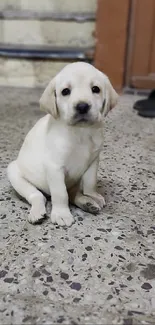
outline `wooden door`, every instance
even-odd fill
[[[128,21],[130,6],[130,0],[98,0],[98,4],[96,24],[96,41],[95,62],[95,66],[102,71],[107,74],[116,90],[121,90],[124,85],[124,78],[126,59],[126,50],[128,27]]]
[[[127,62],[125,84],[128,86],[137,88],[150,89],[155,88],[155,0],[132,0],[131,14],[130,16],[127,55]]]
[[[114,87],[118,90],[124,87],[131,87],[145,89],[151,89],[155,88],[155,0],[98,0],[98,7],[96,25],[96,41],[95,66],[108,75]]]

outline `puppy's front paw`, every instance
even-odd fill
[[[71,213],[69,212],[71,211],[65,210],[57,210],[53,209],[51,213],[51,220],[53,224],[56,224],[62,226],[68,226],[68,227],[72,225],[74,223],[74,219]]]
[[[46,217],[46,208],[43,206],[40,210],[40,207],[35,206],[34,208],[33,205],[28,216],[28,221],[33,224],[40,222],[42,219]]]

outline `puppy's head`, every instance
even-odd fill
[[[40,100],[41,109],[49,113],[56,119],[61,119],[68,124],[72,125],[81,123],[90,124],[94,124],[97,122],[101,121],[102,118],[106,116],[110,109],[111,109],[117,104],[118,96],[111,84],[108,77],[91,65],[83,62],[79,62],[77,63],[73,63],[66,66],[49,84],[45,90]]]

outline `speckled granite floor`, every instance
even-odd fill
[[[132,104],[137,97],[126,95],[122,97],[119,106],[108,116],[105,127],[105,143],[102,154],[98,178],[98,186],[103,189],[108,204],[101,214],[95,217],[76,208],[72,207],[76,222],[70,229],[63,229],[58,227],[53,228],[49,219],[45,220],[43,224],[35,226],[28,224],[26,220],[28,205],[17,197],[6,178],[6,166],[17,154],[25,135],[34,123],[42,114],[39,110],[38,101],[40,94],[40,90],[8,89],[0,88],[0,95],[0,205],[0,324],[72,324],[101,324],[105,325],[116,324],[124,325],[155,324],[155,120],[144,119],[139,117],[132,109]]]

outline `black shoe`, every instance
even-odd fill
[[[154,118],[155,116],[155,90],[153,90],[150,94],[148,98],[149,99],[140,100],[136,101],[133,107],[134,109],[138,111],[138,115],[145,117],[152,118]]]

